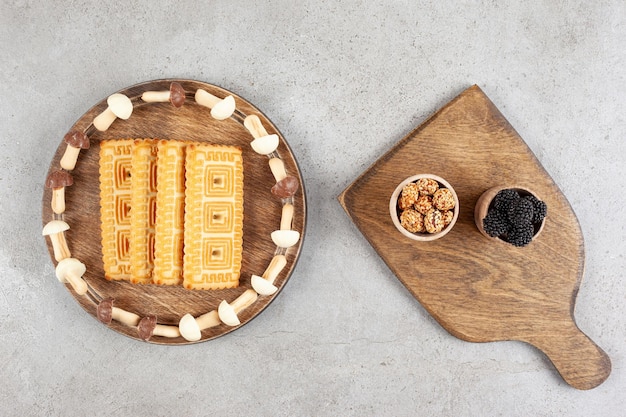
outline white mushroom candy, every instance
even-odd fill
[[[201,339],[201,331],[221,324],[217,310],[213,310],[196,318],[195,318],[190,314],[185,314],[181,319],[179,323],[179,330],[182,337],[189,341],[197,341]]]
[[[86,270],[86,266],[76,258],[65,258],[59,262],[56,268],[56,278],[62,283],[69,283],[78,295],[84,295],[88,290],[88,286],[82,277]]]
[[[257,115],[249,115],[244,120],[244,125],[255,139],[250,144],[254,151],[262,155],[268,155],[274,152],[277,148],[279,144],[279,139],[277,134],[268,134]]]
[[[233,96],[230,95],[222,99],[202,89],[198,89],[195,94],[195,101],[201,105],[211,109],[211,116],[217,120],[224,120],[230,117],[234,112],[236,108],[236,104]]]
[[[296,244],[300,238],[300,233],[291,229],[294,210],[294,205],[288,203],[283,206],[281,219],[280,230],[277,230],[271,233],[271,239],[279,248],[288,248]]]
[[[286,169],[285,168],[284,163],[281,159],[277,157],[272,157],[269,161],[270,170],[275,178],[276,182],[279,182],[287,177]]]
[[[58,262],[71,256],[71,254],[65,238],[64,232],[70,229],[70,226],[65,222],[61,220],[52,220],[45,225],[42,231],[42,236],[49,236],[53,249],[55,260]]]
[[[228,326],[236,326],[241,324],[238,315],[238,314],[257,300],[257,295],[256,290],[249,289],[245,291],[230,304],[225,299],[218,305],[218,314],[221,321]]]
[[[272,295],[277,291],[277,287],[273,284],[276,278],[286,265],[287,261],[285,255],[276,255],[272,260],[262,276],[252,275],[251,280],[251,285],[258,294],[263,295]]]
[[[108,97],[107,102],[108,108],[93,119],[93,124],[96,129],[100,131],[106,131],[117,118],[125,120],[131,116],[133,109],[132,101],[125,95],[120,93],[115,93]]]

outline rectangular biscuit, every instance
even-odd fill
[[[122,139],[120,140],[108,140],[100,142],[100,159],[99,174],[100,184],[102,247],[105,278],[109,280],[129,280],[131,276],[130,266],[130,241],[131,223],[130,219],[131,199],[131,154],[133,143],[133,139]]]
[[[188,142],[180,141],[163,140],[158,142],[157,161],[157,188],[156,211],[157,218],[155,240],[153,282],[160,285],[176,285],[182,283],[183,271],[184,206],[185,202],[185,148]]]
[[[130,254],[131,260],[130,269],[131,275],[130,282],[135,283],[151,283],[153,270],[155,234],[157,187],[157,140],[148,139],[134,141],[132,149],[131,166],[131,207]]]
[[[186,153],[186,186],[184,240],[184,287],[188,289],[214,289],[238,287],[242,258],[243,232],[243,165],[241,149],[234,147],[194,143],[187,146]]]

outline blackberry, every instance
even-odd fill
[[[545,217],[547,213],[547,207],[546,203],[540,200],[533,195],[529,195],[524,197],[526,199],[530,201],[533,205],[534,212],[533,214],[532,223],[540,223]]]
[[[507,218],[509,222],[513,228],[530,225],[532,226],[532,222],[534,214],[534,207],[532,202],[527,199],[523,198],[519,198],[511,202],[507,211]]]
[[[497,237],[502,235],[507,232],[509,227],[507,219],[505,215],[499,211],[492,210],[491,209],[483,220],[483,227],[485,231],[489,236],[493,237]]]
[[[498,192],[494,198],[493,203],[493,209],[494,209],[503,213],[506,213],[511,203],[516,200],[520,197],[518,193],[513,189],[505,189]]]
[[[531,222],[517,226],[508,231],[506,241],[511,244],[518,247],[522,247],[527,245],[531,242],[534,235],[534,228]]]

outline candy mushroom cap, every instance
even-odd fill
[[[133,106],[131,101],[126,95],[119,93],[115,93],[108,97],[107,103],[111,111],[119,118],[125,120],[129,118],[133,110]]]
[[[218,314],[220,319],[224,323],[230,326],[236,326],[240,324],[240,321],[233,307],[224,299],[218,306]]]
[[[236,103],[233,96],[229,95],[215,105],[211,110],[211,116],[217,120],[222,120],[226,119],[232,115],[236,107]]]
[[[97,317],[99,321],[107,325],[111,323],[112,319],[112,311],[114,300],[112,297],[107,297],[100,302],[97,307]]]
[[[70,226],[65,222],[61,220],[52,220],[45,225],[42,231],[42,235],[45,236],[62,232],[70,229]]]
[[[172,82],[170,85],[170,102],[173,106],[177,108],[183,106],[185,99],[186,94],[184,89],[180,84],[176,82]]]
[[[281,180],[276,183],[271,189],[272,194],[279,198],[287,198],[293,196],[299,188],[299,183],[298,179],[292,176],[287,176]]]
[[[258,294],[263,295],[272,295],[277,291],[277,287],[271,283],[266,279],[260,276],[256,275],[251,275],[251,284],[253,288]]]
[[[199,326],[196,320],[192,315],[187,313],[181,319],[179,323],[179,330],[182,337],[189,341],[197,341],[201,339],[201,331]]]
[[[64,142],[70,146],[76,148],[87,149],[90,147],[90,143],[89,139],[85,133],[77,130],[73,130],[69,132],[64,136]]]
[[[73,179],[72,175],[68,172],[63,170],[56,170],[49,174],[44,185],[48,188],[55,189],[64,187],[69,186],[73,184]]]
[[[266,155],[270,154],[276,150],[279,144],[279,139],[277,134],[271,134],[254,139],[251,143],[251,146],[255,152],[262,155]]]
[[[284,248],[288,248],[294,245],[299,241],[300,235],[298,231],[290,230],[277,230],[271,233],[271,238],[274,243],[279,247]]]
[[[156,327],[157,316],[153,315],[148,315],[140,320],[137,326],[138,335],[142,340],[147,341],[150,339],[153,334],[154,330]]]

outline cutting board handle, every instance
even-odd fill
[[[560,321],[561,327],[544,332],[539,331],[536,338],[527,341],[547,355],[565,381],[573,387],[582,390],[595,388],[607,379],[611,371],[611,362],[607,354],[576,326],[574,320],[570,319],[566,321]]]

